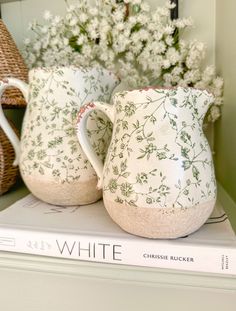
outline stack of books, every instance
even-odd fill
[[[30,194],[6,209],[0,212],[0,251],[14,252],[73,259],[115,264],[153,267],[222,274],[236,275],[236,236],[224,211],[219,203],[217,203],[214,212],[206,223],[196,232],[188,236],[174,240],[155,240],[134,236],[125,232],[116,224],[112,220],[107,213],[102,200],[91,205],[66,207],[50,205],[39,200]]]

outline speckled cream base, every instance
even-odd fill
[[[144,208],[125,205],[109,200],[104,194],[104,203],[107,210],[112,219],[124,230],[132,234],[149,238],[172,239],[185,236],[197,230],[206,222],[213,210],[215,204],[215,200],[212,200],[206,203],[191,207],[185,208]]]
[[[67,206],[76,205],[84,205],[92,203],[98,201],[102,196],[102,192],[96,188],[97,184],[97,178],[91,179],[85,182],[63,183],[58,183],[54,181],[49,181],[41,180],[27,176],[23,176],[23,180],[30,191],[38,198],[48,203],[56,205],[63,205]]]

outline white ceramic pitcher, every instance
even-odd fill
[[[98,188],[102,187],[105,206],[111,217],[125,230],[133,234],[153,238],[175,238],[188,235],[202,226],[212,212],[216,198],[216,185],[211,151],[202,129],[203,120],[206,112],[213,101],[213,96],[205,90],[179,87],[171,89],[150,88],[116,93],[114,97],[114,107],[101,102],[90,103],[80,111],[78,125],[78,137],[82,148],[98,174],[99,180]],[[104,166],[95,153],[87,138],[86,131],[86,120],[90,113],[97,109],[104,111],[114,124],[112,139]]]
[[[97,178],[95,172],[81,149],[77,139],[75,127],[78,111],[83,104],[92,100],[109,100],[114,87],[118,84],[118,79],[110,72],[98,67],[87,69],[72,67],[55,67],[51,68],[39,68],[29,71],[29,85],[17,79],[9,78],[4,81],[0,81],[0,96],[7,87],[12,86],[19,88],[22,92],[27,102],[27,109],[24,117],[20,145],[18,139],[8,123],[0,108],[0,124],[14,147],[16,155],[15,164],[19,164],[21,175],[29,190],[37,197],[52,204],[65,205],[87,204],[98,200],[101,196],[101,192],[96,189]],[[91,137],[91,142],[101,160],[105,157],[107,145],[110,141],[111,129],[110,121],[103,115],[97,113],[92,115],[89,121],[88,132]]]

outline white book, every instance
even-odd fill
[[[114,223],[105,210],[102,200],[91,205],[66,207],[51,205],[36,199],[33,195],[29,195],[0,212],[0,251],[6,251],[64,258],[97,262],[163,268],[212,273],[218,273],[232,275],[236,275],[236,236],[224,211],[218,202],[213,213],[207,222],[196,232],[186,237],[173,240],[155,240],[134,236],[123,231],[118,225]]]

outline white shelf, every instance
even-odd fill
[[[0,252],[0,272],[1,306],[3,310],[13,311],[38,310],[75,311],[79,310],[94,311],[119,311],[123,310],[127,311],[164,310],[189,311],[210,310],[219,311],[224,310],[235,311],[236,287],[236,278],[228,276],[211,275],[149,268],[122,266],[114,265],[44,257]]]
[[[0,251],[0,269],[11,269],[31,272],[46,273],[53,274],[61,277],[65,276],[70,277],[79,278],[83,277],[91,281],[96,280],[101,280],[111,282],[115,281],[118,282],[134,284],[144,286],[152,286],[156,287],[160,286],[177,287],[192,287],[201,289],[222,290],[230,291],[232,290],[236,291],[236,276],[207,273],[190,272],[186,271],[144,267],[124,265],[117,265],[83,261],[50,257],[4,252]]]

